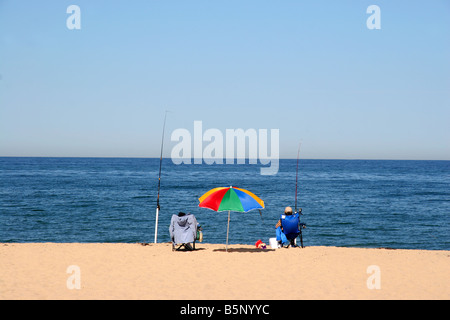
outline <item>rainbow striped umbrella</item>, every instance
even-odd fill
[[[199,198],[199,207],[208,208],[215,211],[228,211],[228,219],[227,234],[226,251],[228,246],[228,240],[230,217],[230,211],[247,212],[256,209],[264,209],[264,203],[261,199],[251,192],[247,190],[231,186],[229,187],[220,187],[212,189]]]

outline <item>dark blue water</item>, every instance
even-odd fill
[[[93,158],[0,158],[0,242],[153,242],[154,232],[159,159]],[[408,248],[450,250],[450,161],[300,160],[299,171],[298,202],[303,211],[302,221],[307,224],[304,234],[304,243],[308,246],[324,245],[330,246]],[[226,243],[227,212],[216,212],[198,207],[198,197],[211,188],[231,185],[248,189],[265,201],[266,206],[261,216],[257,210],[246,213],[231,212],[229,243],[253,244],[259,239],[266,241],[275,235],[274,225],[286,205],[294,206],[295,188],[296,160],[281,160],[278,175],[262,177],[259,165],[174,165],[170,159],[164,159],[160,199],[160,208],[158,242],[169,242],[168,226],[172,214],[182,210],[194,213],[204,229],[204,243]]]

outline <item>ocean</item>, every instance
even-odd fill
[[[52,158],[0,157],[0,242],[82,242],[121,242],[126,243],[153,242],[154,238],[159,159],[131,158]],[[350,160],[300,160],[298,175],[298,206],[303,209],[302,221],[308,226],[303,231],[304,246],[326,246],[442,250],[450,250],[450,161]],[[161,208],[158,227],[158,242],[170,242],[168,228],[172,214],[182,211],[194,214],[203,229],[204,243],[226,243],[227,212],[218,212],[198,207],[198,198],[207,191],[218,186],[235,186],[252,191],[265,202],[265,210],[255,210],[245,213],[231,212],[229,244],[254,244],[259,238],[268,244],[269,238],[275,237],[275,225],[286,205],[295,206],[296,159],[280,159],[278,174],[271,176],[260,175],[260,165],[250,164],[219,165],[195,164],[174,165],[170,159],[163,159],[160,198]]]

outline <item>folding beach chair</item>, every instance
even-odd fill
[[[196,241],[192,242],[192,246],[191,243],[185,243],[177,244],[173,242],[172,245],[172,251],[179,251],[183,249],[185,250],[183,251],[191,251],[195,250],[195,242]]]
[[[305,223],[300,223],[300,217],[301,211],[291,215],[282,214],[280,217],[281,223],[281,231],[284,235],[287,240],[289,241],[291,246],[296,247],[295,241],[298,236],[300,236],[301,244],[302,249],[303,245],[302,233],[301,229],[305,227]]]
[[[200,229],[195,216],[191,214],[186,214],[181,212],[177,215],[173,214],[171,221],[169,229],[170,235],[172,242],[172,251],[178,251],[183,249],[186,251],[190,251],[195,250],[195,243],[198,238],[198,233],[201,233]]]

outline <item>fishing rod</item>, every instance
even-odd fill
[[[301,143],[299,143],[297,158],[296,173],[296,177],[295,194],[295,212],[297,212],[297,204],[298,182],[298,169],[299,159],[299,155]]]
[[[158,220],[160,208],[159,200],[160,194],[161,175],[162,167],[163,145],[164,143],[164,135],[166,122],[167,112],[166,110],[165,114],[163,127],[161,145],[160,161],[159,170],[158,186],[157,201],[156,209],[155,228],[154,243],[157,243],[158,223]]]
[[[295,196],[295,213],[298,213],[299,215],[299,227],[300,235],[299,233],[301,244],[301,248],[304,248],[303,241],[302,233],[302,229],[306,227],[306,224],[304,223],[300,223],[300,216],[302,215],[302,211],[301,207],[299,211],[297,208],[297,204],[298,184],[298,171],[299,159],[299,155],[301,143],[299,143],[298,150],[297,158],[296,173],[296,177]]]

